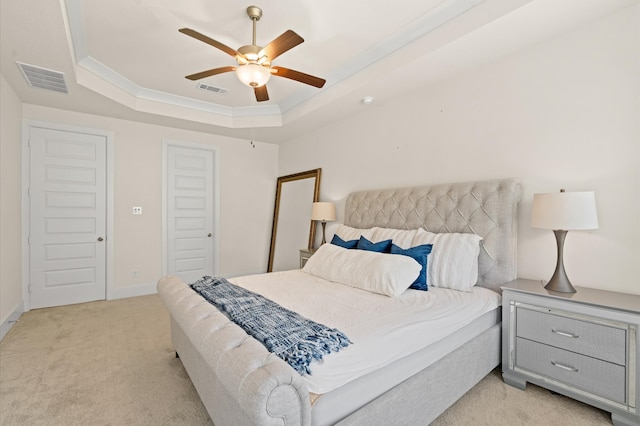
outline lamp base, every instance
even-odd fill
[[[556,268],[552,277],[544,288],[551,291],[566,293],[574,293],[577,291],[572,285],[567,277],[563,262],[563,250],[564,242],[567,232],[566,230],[554,230],[557,246],[557,261]]]
[[[323,220],[321,223],[322,225],[322,238],[321,245],[325,244],[326,242],[325,233],[326,221]]]
[[[566,279],[560,279],[554,275],[544,287],[546,290],[565,293],[576,293],[577,291],[568,280],[566,276],[564,278]]]

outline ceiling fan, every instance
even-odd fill
[[[287,68],[270,65],[274,59],[296,46],[304,42],[303,38],[290,29],[263,47],[256,45],[256,22],[262,17],[262,10],[256,6],[249,6],[246,11],[253,24],[253,37],[252,44],[243,46],[235,50],[190,28],[181,28],[180,32],[206,43],[236,58],[237,66],[228,66],[216,68],[185,76],[190,80],[196,80],[222,73],[235,71],[239,79],[245,84],[253,88],[257,101],[260,102],[269,100],[266,84],[271,75],[290,79],[320,88],[325,84],[325,80],[317,77]]]

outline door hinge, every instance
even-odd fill
[[[28,288],[28,293],[31,293],[31,286],[29,283]]]

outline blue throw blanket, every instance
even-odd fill
[[[223,278],[206,276],[191,284],[190,287],[228,316],[232,321],[240,326],[250,335],[262,343],[266,348],[289,364],[301,375],[311,374],[309,366],[312,360],[321,360],[324,355],[337,351],[351,343],[347,336],[338,330],[329,328],[301,316],[260,295],[232,284]]]

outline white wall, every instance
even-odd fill
[[[394,99],[379,99],[360,114],[280,146],[280,175],[322,166],[321,201],[337,201],[340,222],[347,193],[355,190],[508,177],[518,178],[525,187],[520,209],[518,268],[520,277],[548,280],[555,266],[555,240],[551,231],[529,227],[532,194],[540,192],[595,190],[601,227],[596,231],[570,231],[565,246],[565,267],[574,285],[640,294],[640,119],[638,5],[630,8],[471,71]]]
[[[114,297],[123,297],[147,293],[151,287],[155,292],[155,284],[162,273],[161,226],[162,171],[161,156],[163,139],[216,146],[219,158],[220,226],[216,233],[219,240],[218,275],[232,276],[266,271],[276,182],[278,149],[276,145],[254,142],[254,149],[248,141],[196,132],[25,104],[23,109],[24,119],[28,121],[47,122],[109,131],[113,133],[114,153],[114,203],[113,274]],[[132,206],[142,206],[143,216],[132,216]],[[137,270],[137,278],[130,277],[133,269]]]
[[[8,329],[7,321],[19,315],[23,308],[22,298],[21,247],[21,193],[19,184],[21,177],[21,143],[22,103],[16,94],[1,74],[0,77],[0,340]]]

